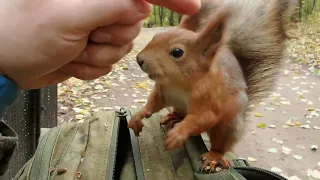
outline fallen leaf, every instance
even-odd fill
[[[280,101],[281,104],[286,105],[291,105],[291,102],[289,101]]]
[[[310,129],[311,128],[309,124],[307,124],[299,126],[304,129]]]
[[[102,97],[100,96],[93,96],[90,98],[97,100],[102,99]]]
[[[293,157],[297,160],[301,160],[302,158],[302,156],[298,155],[293,155]]]
[[[275,111],[275,108],[271,107],[265,107],[264,109],[267,111]]]
[[[111,107],[102,107],[103,110],[113,110],[115,108]]]
[[[289,147],[282,146],[282,153],[287,155],[291,154],[292,150],[293,149],[287,148]]]
[[[84,115],[80,114],[79,114],[74,117],[78,120],[80,120],[84,118]]]
[[[276,125],[271,125],[273,124],[267,126],[270,128],[274,128],[272,129],[276,128]]]
[[[248,157],[248,161],[252,162],[256,162],[258,160],[252,157]]]
[[[297,126],[301,126],[301,123],[299,122],[295,122],[296,127]]]
[[[146,103],[148,101],[145,99],[136,99],[134,100],[133,101],[133,102],[138,103]]]
[[[94,89],[99,90],[103,90],[105,88],[100,84],[99,84],[95,86]]]
[[[66,107],[63,106],[59,108],[62,110],[68,110],[70,108]]]
[[[290,127],[286,125],[284,125],[283,124],[282,128],[286,129]]]
[[[148,86],[148,83],[146,82],[137,82],[136,85],[132,86],[134,88],[140,88],[144,89],[148,91],[152,91],[151,90]]]
[[[320,172],[318,170],[314,170],[308,169],[307,174],[308,176],[316,179],[320,179]]]
[[[267,103],[264,102],[260,102],[260,105],[265,105]]]
[[[312,111],[310,114],[310,116],[319,117],[319,113],[315,112],[317,111]]]
[[[85,109],[77,108],[71,108],[77,113],[79,113]]]
[[[277,173],[282,173],[282,170],[280,168],[276,167],[272,167],[271,170],[272,172]]]
[[[254,115],[254,116],[259,117],[263,117],[263,115],[259,113],[255,112]]]
[[[267,150],[269,151],[267,152],[272,153],[277,153],[279,151],[275,148],[271,148]]]
[[[289,180],[302,180],[296,176],[292,176],[287,179]]]
[[[318,148],[318,146],[316,145],[311,145],[310,149],[313,151],[316,151]]]
[[[258,128],[262,128],[262,129],[266,128],[266,124],[262,123],[261,123],[257,125]]]

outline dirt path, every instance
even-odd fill
[[[296,176],[303,180],[310,179],[307,175],[308,169],[320,171],[320,150],[311,150],[312,145],[320,146],[320,120],[319,116],[320,108],[320,83],[319,78],[309,74],[306,70],[296,64],[288,60],[285,65],[275,92],[255,109],[250,120],[247,133],[234,149],[235,152],[245,159],[250,159],[252,165],[268,169],[276,170],[289,177]],[[129,54],[115,66],[111,74],[93,81],[87,82],[72,79],[60,85],[59,92],[59,118],[60,122],[70,121],[71,119],[82,120],[92,112],[102,109],[112,109],[121,107],[134,108],[138,108],[142,106],[145,101],[152,87],[152,83],[140,69],[135,62],[135,56],[138,51],[142,49],[155,33],[166,30],[165,28],[144,29],[135,41],[136,43],[134,50]],[[73,112],[69,110],[73,108]]]

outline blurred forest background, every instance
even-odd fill
[[[292,27],[288,33],[290,39],[287,50],[289,51],[293,59],[295,59],[301,64],[305,64],[309,66],[309,69],[313,74],[320,75],[320,0],[299,0],[299,6],[295,14],[291,18],[293,22],[289,25]],[[145,19],[144,24],[144,28],[167,27],[174,26],[178,25],[182,17],[182,16],[172,11],[162,7],[157,6],[153,6],[152,12],[150,13],[149,17]]]
[[[144,27],[148,28],[155,27],[163,27],[174,26],[178,25],[182,17],[181,15],[174,12],[165,8],[157,6],[153,6],[152,11],[149,16],[149,17],[145,19],[144,23]],[[297,12],[293,18],[295,21],[304,22],[314,19],[320,16],[320,0],[299,0],[299,4],[300,8]]]

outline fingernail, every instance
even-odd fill
[[[152,7],[152,6],[151,4],[145,1],[137,0],[135,0],[136,6],[136,7],[140,13],[144,14],[148,14],[148,16],[151,11]]]

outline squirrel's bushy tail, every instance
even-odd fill
[[[184,16],[179,26],[194,31],[199,31],[207,22],[210,15],[214,13],[216,8],[218,8],[224,3],[231,3],[233,6],[233,14],[225,23],[231,37],[229,44],[232,51],[238,60],[242,68],[248,88],[247,92],[249,99],[249,104],[256,103],[267,96],[267,95],[274,86],[276,79],[281,67],[282,63],[285,46],[286,34],[285,28],[298,6],[298,0],[213,0],[202,0],[202,5],[201,9],[197,14],[190,16]]]
[[[231,38],[230,47],[239,61],[242,67],[246,81],[247,81],[249,102],[251,104],[256,103],[267,96],[269,92],[273,89],[278,74],[279,74],[284,56],[286,33],[285,28],[294,12],[298,4],[296,0],[228,0],[234,2],[236,6],[239,10],[233,18],[228,22],[231,33]]]

